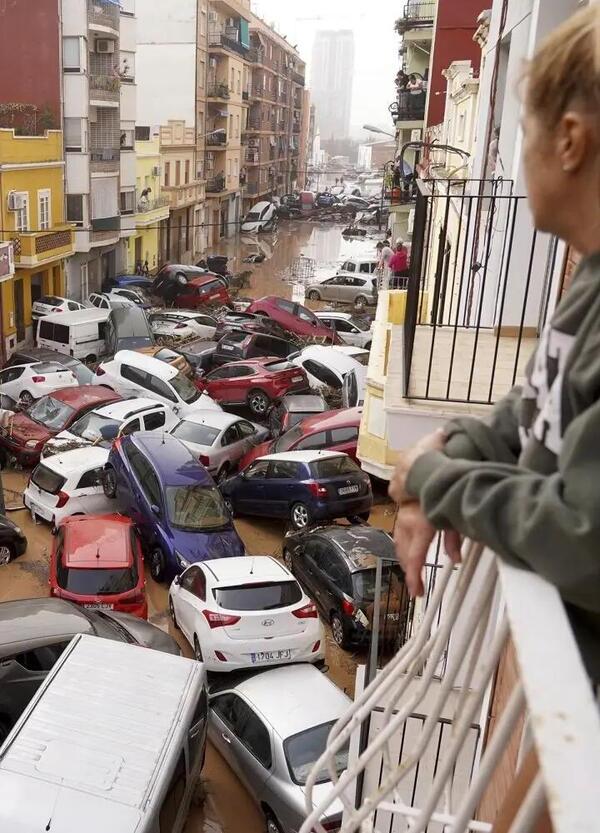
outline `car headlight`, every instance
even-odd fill
[[[176,562],[181,570],[185,570],[192,564],[177,551],[175,551]]]
[[[37,444],[38,444],[36,440],[29,440],[25,443],[25,447],[29,448],[33,448],[37,446]]]

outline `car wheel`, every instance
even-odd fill
[[[102,485],[105,496],[110,499],[116,498],[117,492],[117,479],[115,471],[112,467],[107,467],[103,473],[102,480]]]
[[[284,547],[283,554],[283,559],[284,563],[288,570],[292,573],[294,572],[293,567],[293,562],[292,555],[290,550]]]
[[[310,524],[311,518],[309,509],[304,503],[296,503],[292,506],[291,513],[291,520],[293,527],[297,530],[306,529]]]
[[[266,415],[269,409],[270,403],[270,399],[264,391],[257,389],[249,392],[247,399],[248,406],[253,414],[260,417]]]
[[[360,311],[364,310],[367,305],[367,301],[366,297],[360,295],[355,298],[354,302],[354,306],[355,310]]]
[[[194,656],[197,662],[203,662],[203,657],[201,647],[197,635],[194,635]]]
[[[321,299],[320,293],[316,290],[310,290],[307,296],[308,300],[313,301],[320,301]]]
[[[165,560],[164,555],[160,547],[157,546],[151,550],[149,562],[150,571],[151,575],[155,582],[160,583],[164,580],[165,572]]]
[[[265,812],[265,817],[266,833],[283,833],[283,831],[275,817],[271,812]]]
[[[169,610],[170,616],[172,620],[174,628],[178,630],[180,629],[177,621],[174,606],[173,601],[171,596],[169,596]]]
[[[14,553],[12,548],[9,544],[0,545],[0,566],[7,564],[13,559]]]
[[[343,622],[339,615],[335,612],[331,614],[330,621],[333,639],[338,647],[345,649],[349,646],[349,642]]]
[[[22,408],[28,408],[33,404],[34,398],[29,391],[22,391],[19,398],[19,403]]]

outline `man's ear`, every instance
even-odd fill
[[[591,146],[593,142],[593,135],[594,129],[589,118],[584,114],[578,111],[567,111],[561,116],[556,132],[556,150],[563,171],[569,173],[575,173],[580,169],[588,155]]]

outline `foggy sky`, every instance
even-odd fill
[[[355,36],[355,71],[353,104],[351,121],[357,138],[367,136],[360,126],[366,123],[374,124],[393,133],[393,126],[387,107],[395,98],[394,77],[399,66],[398,51],[400,39],[393,29],[394,22],[401,13],[403,4],[397,0],[253,0],[253,9],[268,23],[275,23],[279,32],[286,35],[290,44],[297,44],[301,55],[308,65],[308,75],[310,80],[310,64],[314,34],[317,29],[353,29]]]

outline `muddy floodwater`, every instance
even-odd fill
[[[250,289],[242,293],[252,297],[274,294],[290,297],[292,292],[291,271],[294,260],[302,255],[313,259],[320,269],[333,269],[341,259],[372,253],[376,240],[343,241],[340,227],[296,222],[282,225],[275,235],[224,242],[221,246],[221,253],[230,255],[232,271],[252,270]],[[184,833],[263,833],[265,821],[247,792],[215,749],[209,747],[203,774],[203,788],[190,814]],[[25,555],[0,570],[0,601],[44,596],[48,595],[48,566],[53,540],[48,525],[34,523],[26,509],[7,511],[8,516],[23,528],[28,540],[28,548]],[[249,554],[280,557],[285,526],[281,521],[245,518],[234,521]],[[334,643],[327,628],[326,661],[329,667],[328,673],[335,683],[352,695],[356,665],[365,660],[364,654],[341,651]],[[147,575],[146,591],[148,596],[150,621],[176,638],[187,656],[192,656],[192,651],[179,631],[173,628],[167,612],[167,587],[157,584]],[[393,509],[382,487],[376,487],[376,504],[371,515],[370,523],[390,532],[393,522]],[[20,503],[27,478],[27,472],[9,471],[1,473],[7,494],[7,506]],[[266,259],[258,265],[245,265],[242,258],[261,251]]]

